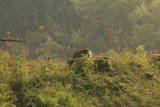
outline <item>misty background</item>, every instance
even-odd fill
[[[0,42],[0,49],[5,50],[12,54],[19,55],[23,54],[32,59],[37,58],[44,58],[48,57],[55,58],[64,58],[69,57],[76,51],[80,49],[86,48],[90,49],[95,53],[101,53],[106,51],[112,49],[119,51],[125,48],[134,49],[139,45],[143,44],[148,50],[158,50],[160,43],[160,0],[0,0],[0,38],[22,38],[24,42],[20,43],[4,42]]]

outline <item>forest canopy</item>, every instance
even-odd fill
[[[125,48],[134,49],[139,45],[143,44],[148,50],[159,50],[160,32],[160,0],[82,0],[19,0],[4,0],[0,2],[0,32],[1,38],[20,38],[24,39],[22,43],[17,43],[1,42],[0,48],[8,51],[13,54],[18,54],[16,55],[24,54],[31,58],[42,58],[46,57],[59,58],[63,58],[68,57],[75,51],[82,48],[88,48],[96,53],[105,52],[110,49],[121,50]]]

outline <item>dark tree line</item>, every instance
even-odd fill
[[[110,49],[114,49],[119,51],[125,48],[134,49],[139,45],[145,45],[146,48],[150,50],[154,50],[159,48],[160,34],[159,30],[160,26],[159,22],[160,22],[159,16],[160,14],[160,0],[149,1],[151,0],[86,0],[85,1],[79,0],[13,0],[2,0],[0,3],[0,33],[1,37],[7,37],[9,36],[17,38],[21,37],[24,39],[24,43],[18,44],[1,43],[1,48],[6,49],[12,53],[24,53],[28,56],[32,58],[36,58],[51,57],[55,58],[60,57],[60,58],[69,56],[75,51],[84,48],[88,48],[97,53],[101,52],[105,52]]]

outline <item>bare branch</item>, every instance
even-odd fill
[[[19,41],[19,39],[7,38],[0,38],[0,41],[4,41],[5,43],[5,41],[12,42],[22,42],[21,38]]]

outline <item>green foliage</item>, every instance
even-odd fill
[[[160,0],[33,0],[18,0],[12,1],[8,0],[4,0],[0,2],[0,11],[1,15],[0,20],[0,34],[6,38],[22,36],[24,42],[20,43],[0,43],[0,48],[8,51],[0,51],[0,106],[5,107],[56,107],[127,107],[159,107],[160,103],[160,78],[158,77],[160,74],[160,61],[148,52],[146,50],[159,49],[160,33],[160,11]],[[106,55],[90,58],[84,56],[80,58],[76,58],[72,66],[68,67],[65,61],[53,59],[54,58],[65,58],[71,56],[72,53],[82,47],[90,49],[96,53],[108,51]],[[133,52],[123,48],[133,48],[137,47]],[[24,59],[25,56],[30,59]],[[12,56],[14,55],[20,55],[22,56]],[[118,50],[118,53],[113,50]]]
[[[160,8],[159,9],[160,5],[159,0],[154,0],[156,1],[151,1],[150,3],[144,2],[139,6],[132,12],[131,13],[129,17],[132,23],[133,23],[132,30],[132,34],[134,38],[132,38],[136,41],[133,43],[140,44],[144,44],[147,48],[152,49],[150,48],[155,49],[156,49],[159,44],[158,40],[159,41],[160,40],[159,35],[160,33],[158,29],[159,29],[159,12],[158,12]],[[153,42],[154,40],[154,44]]]
[[[65,61],[59,60],[27,60],[23,57],[18,57],[12,56],[6,52],[1,51],[0,53],[1,57],[0,62],[0,78],[1,76],[0,85],[0,104],[5,107],[13,107],[17,106],[24,107],[82,107],[96,107],[94,106],[104,107],[108,106],[113,107],[125,106],[132,107],[136,106],[141,107],[145,107],[147,106],[152,107],[160,105],[160,88],[159,69],[157,64],[151,59],[151,55],[146,51],[145,52],[144,46],[138,46],[135,53],[125,50],[119,53],[112,51],[107,52],[107,55],[90,58],[84,56],[80,58],[75,59],[74,64],[69,68]],[[107,62],[109,61],[111,66],[114,71],[112,72],[102,72],[108,68]],[[99,70],[95,69],[99,65]]]
[[[109,58],[107,57],[101,57],[103,58],[99,58],[95,60],[96,68],[98,70],[101,72],[110,72],[112,69],[112,67],[109,61]]]
[[[92,65],[93,61],[92,63],[91,59],[86,56],[80,58],[76,58],[72,66],[72,70],[73,69],[75,73],[80,74],[82,73],[87,72],[91,69],[93,64]],[[86,65],[87,65],[87,66],[86,67]]]
[[[44,0],[46,1],[40,0],[33,0],[35,1],[29,0],[21,0],[11,1],[5,0],[7,1],[2,1],[0,2],[1,8],[0,7],[1,15],[0,20],[1,24],[6,25],[4,26],[0,26],[0,28],[4,31],[0,32],[2,34],[4,34],[6,32],[10,32],[13,34],[23,34],[27,32],[28,31],[37,31],[39,26],[42,25],[46,25],[50,24],[49,19],[53,19],[51,20],[54,21],[54,25],[51,26],[54,26],[58,23],[63,29],[63,27],[67,27],[69,26],[71,28],[76,26],[76,23],[77,19],[72,3],[71,4],[70,0]],[[69,21],[70,23],[67,22]]]
[[[1,11],[0,24],[1,22],[0,29],[1,29],[0,33],[2,37],[9,38],[11,37],[16,38],[23,37],[24,42],[19,44],[17,43],[0,43],[0,48],[6,50],[10,53],[16,55],[25,54],[28,58],[33,59],[40,58],[38,59],[55,58],[63,58],[70,57],[72,53],[82,48],[88,48],[95,52],[95,53],[104,52],[107,50],[112,49],[120,51],[125,48],[134,49],[139,45],[143,44],[147,50],[159,49],[160,33],[159,29],[160,27],[159,12],[160,6],[159,0],[44,0],[20,0],[12,1],[6,0],[0,2],[0,13]]]

